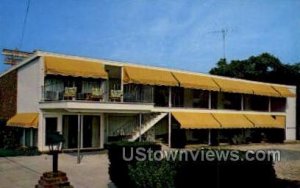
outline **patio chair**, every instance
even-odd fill
[[[76,99],[77,87],[65,87],[64,94],[64,101],[65,99],[69,100],[72,99],[70,100],[74,100]]]
[[[113,101],[121,101],[122,94],[123,96],[122,90],[111,90],[110,93],[110,100]]]
[[[92,92],[90,96],[90,97],[92,100],[96,100],[101,101],[103,98],[103,90],[100,88],[92,88]]]

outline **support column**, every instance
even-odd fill
[[[22,141],[22,145],[25,146],[26,141],[26,137],[25,128],[23,128],[23,134]]]
[[[30,146],[33,146],[33,128],[30,128]]]
[[[143,114],[139,113],[139,139],[140,143],[142,140],[142,136],[141,132],[142,126],[142,115]]]
[[[77,164],[80,164],[80,137],[81,133],[80,129],[81,125],[81,116],[82,115],[78,114],[77,131],[77,135],[78,133],[77,138]]]
[[[169,112],[168,117],[168,144],[171,149],[171,133],[172,129],[171,124],[171,112]]]
[[[167,99],[169,99],[168,103],[168,107],[172,107],[172,89],[173,88],[169,87],[169,98]]]
[[[211,129],[207,130],[209,131],[208,134],[208,144],[210,147],[211,143]]]
[[[209,97],[208,104],[208,108],[211,109],[212,108],[211,101],[211,91],[209,91]]]
[[[122,95],[120,100],[121,100],[122,103],[123,101],[124,92],[123,79],[124,74],[123,71],[123,67],[121,67],[121,87]]]

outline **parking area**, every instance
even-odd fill
[[[94,187],[105,188],[107,187],[112,188],[114,187],[109,178],[108,169],[109,161],[105,152],[98,153],[85,153],[80,164],[77,164],[77,158],[76,153],[72,154],[68,154],[64,153],[59,156],[59,169],[67,173],[67,175],[71,183],[75,187],[81,187],[90,188]],[[35,186],[43,172],[51,171],[52,165],[52,157],[48,155],[39,155],[41,156],[23,157],[10,157],[0,158],[0,187],[3,188],[31,188]],[[281,151],[281,161],[277,161],[274,166],[278,177],[282,179],[295,180],[300,180],[300,143],[294,143],[292,144],[256,144],[232,146],[224,146],[227,148],[242,150],[272,150],[276,149]]]

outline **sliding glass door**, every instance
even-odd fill
[[[100,147],[100,116],[83,116],[82,134],[83,142],[83,148],[96,148]]]
[[[64,147],[66,149],[74,149],[78,147],[78,142],[80,143],[80,147],[83,148],[99,148],[100,146],[100,116],[92,115],[85,115],[81,116],[82,118],[80,128],[80,137],[78,141],[78,115],[64,115],[63,118],[63,135],[65,140]]]

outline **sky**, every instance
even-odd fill
[[[27,0],[0,0],[0,48],[18,49],[27,51],[40,50],[73,55],[114,60],[194,71],[207,73],[223,55],[223,43],[221,30],[226,30],[225,45],[226,59],[230,61],[234,59],[245,59],[253,55],[258,55],[264,52],[268,52],[279,58],[284,63],[293,63],[300,62],[300,0],[155,0],[50,0],[30,0],[29,10],[25,26],[23,26],[26,10]],[[0,73],[9,67],[3,64],[3,57],[0,57]],[[24,28],[24,33],[22,41],[22,28]]]

